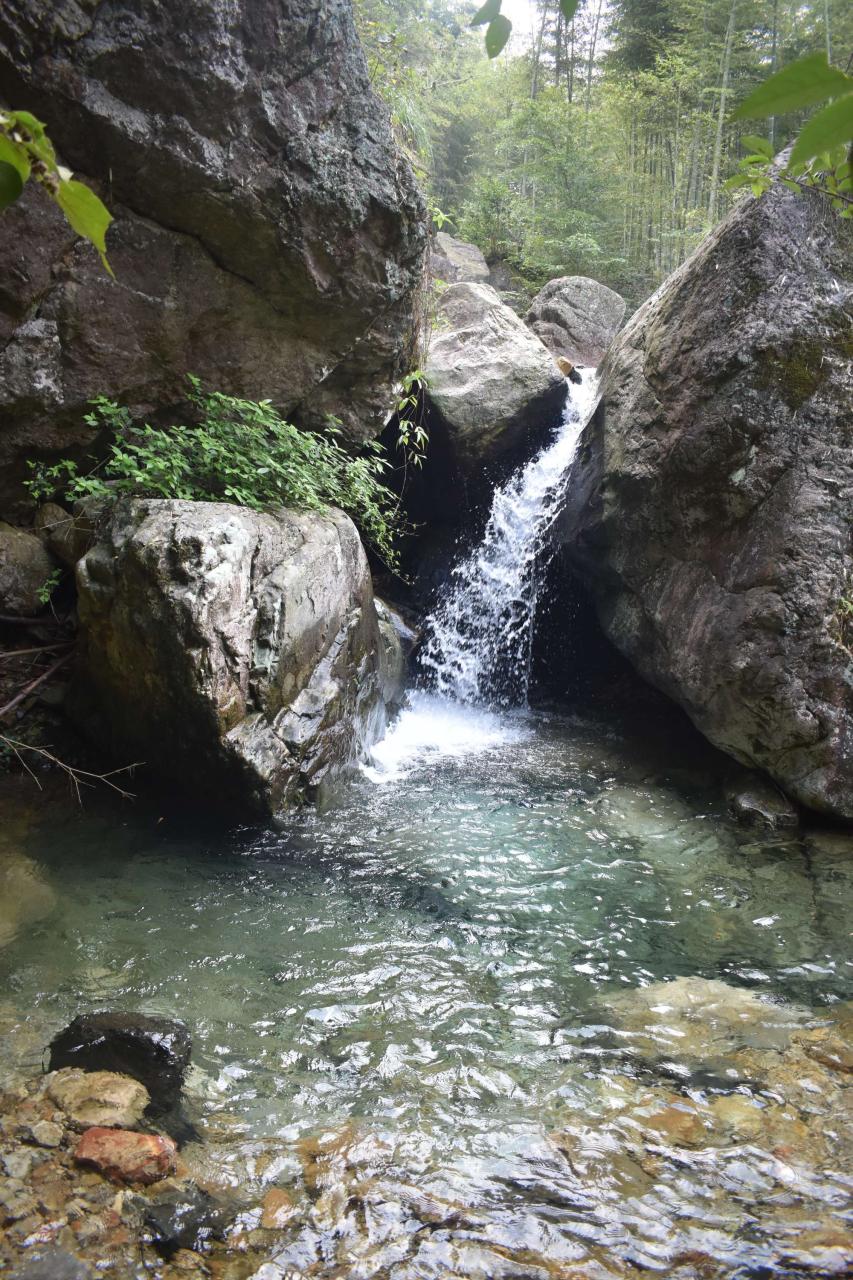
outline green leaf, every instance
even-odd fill
[[[110,275],[114,275],[106,258],[105,234],[112,220],[110,213],[91,189],[79,181],[72,180],[60,182],[55,198],[73,229],[92,243],[99,252],[103,265]]]
[[[746,135],[740,139],[740,145],[750,151],[759,153],[767,159],[772,161],[774,153],[773,145],[770,141],[754,135]]]
[[[20,173],[16,167],[4,160],[0,160],[0,211],[5,210],[19,198],[23,190],[23,183]]]
[[[501,0],[486,0],[486,1],[471,20],[470,26],[478,26],[490,23],[499,15],[501,6]]]
[[[848,93],[853,86],[853,81],[838,69],[829,65],[823,53],[816,53],[803,58],[777,72],[756,89],[733,114],[734,119],[778,115],[817,103],[842,93]]]
[[[579,0],[560,0],[560,10],[567,25],[572,23],[578,7]]]
[[[746,185],[751,184],[753,180],[752,175],[743,173],[738,173],[731,177],[723,184],[726,189],[730,190],[734,190]]]
[[[791,164],[804,162],[824,151],[829,150],[840,144],[853,141],[853,93],[849,93],[820,111],[803,127],[795,143],[791,156]]]
[[[485,35],[485,45],[487,54],[490,59],[497,57],[503,49],[510,37],[512,30],[512,23],[504,16],[500,14],[490,22]]]
[[[0,160],[14,167],[20,175],[22,182],[26,182],[30,175],[30,162],[23,147],[16,144],[0,132]]]

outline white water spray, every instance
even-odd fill
[[[553,440],[495,491],[488,523],[480,545],[454,567],[448,594],[426,621],[428,638],[419,661],[432,676],[437,695],[467,704],[525,705],[529,683],[533,628],[538,597],[548,559],[546,535],[559,514],[582,431],[597,404],[597,380],[592,370],[586,370],[581,385],[570,384],[567,405]]]

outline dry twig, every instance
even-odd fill
[[[73,657],[73,652],[68,652],[60,657],[38,676],[31,681],[0,709],[0,720],[8,719],[9,715],[41,684],[51,676]]]
[[[41,783],[32,769],[21,754],[22,750],[42,757],[65,772],[74,788],[78,803],[82,804],[81,786],[91,787],[100,782],[118,793],[124,799],[135,799],[134,793],[127,791],[111,780],[117,775],[132,772],[135,768],[140,766],[142,762],[137,762],[100,774],[74,767],[61,760],[46,748],[35,746],[0,734],[0,742],[11,750],[21,765],[42,791]]]

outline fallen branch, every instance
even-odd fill
[[[66,641],[58,641],[52,644],[12,650],[7,650],[0,653],[0,661],[10,658],[45,652],[52,652],[56,650],[74,644],[73,640]]]
[[[47,615],[40,617],[21,617],[14,615],[10,615],[0,614],[0,624],[9,625],[61,625],[68,619]]]
[[[42,757],[66,773],[74,788],[78,803],[82,806],[81,786],[93,786],[99,782],[104,784],[125,799],[135,799],[134,793],[127,791],[111,780],[118,774],[130,773],[144,762],[137,762],[100,774],[74,767],[61,760],[46,748],[33,746],[0,733],[0,743],[8,747],[16,757],[21,765],[34,781],[39,789],[43,789],[37,776],[21,754],[22,750]]]
[[[30,682],[4,706],[0,710],[0,720],[6,720],[13,711],[41,684],[49,678],[73,657],[73,651],[63,655],[42,673]]]

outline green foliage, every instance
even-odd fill
[[[398,448],[403,450],[406,462],[418,468],[422,467],[428,445],[428,434],[423,424],[423,392],[427,386],[426,376],[420,368],[411,371],[402,379],[399,396],[396,402],[395,409],[398,419]]]
[[[9,110],[0,110],[0,211],[6,209],[20,197],[28,180],[35,180],[60,208],[75,232],[90,241],[99,253],[103,266],[112,275],[112,270],[107,259],[105,236],[112,219],[107,209],[91,189],[71,176],[71,172],[58,164],[54,148],[42,123],[29,112]]]
[[[779,115],[824,101],[853,91],[853,81],[837,68],[830,66],[824,53],[814,53],[783,68],[763,82],[740,106],[733,114],[734,119],[764,118]]]
[[[263,511],[283,505],[314,510],[334,505],[348,513],[389,568],[397,569],[398,499],[380,480],[389,465],[375,441],[367,445],[363,456],[353,458],[338,441],[339,428],[333,421],[326,436],[300,430],[280,417],[269,401],[252,402],[217,392],[204,392],[197,378],[191,378],[188,397],[200,419],[196,425],[177,424],[166,429],[134,423],[127,409],[104,397],[97,398],[86,420],[91,427],[106,429],[110,437],[107,458],[82,475],[71,459],[49,467],[31,463],[33,475],[27,487],[35,500],[51,497],[60,489],[69,501],[90,497],[113,499],[125,495],[204,501],[225,501]]]
[[[58,585],[62,577],[62,570],[56,567],[47,578],[37,592],[37,598],[42,605],[48,604],[55,589]]]

